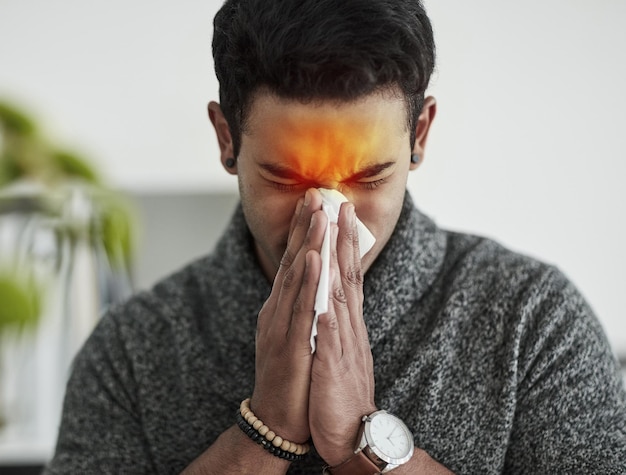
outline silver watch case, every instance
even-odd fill
[[[381,469],[381,473],[387,472],[405,463],[411,459],[414,451],[414,439],[411,432],[402,420],[384,410],[379,410],[369,415],[363,416],[362,433],[355,453],[361,451],[377,465]],[[388,455],[383,452],[375,445],[372,433],[372,422],[376,416],[384,415],[393,419],[396,424],[401,428],[407,439],[409,447],[408,453],[399,458],[395,458]]]

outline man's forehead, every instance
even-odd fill
[[[262,156],[265,163],[281,164],[283,168],[313,180],[332,180],[341,181],[379,163],[388,161],[399,144],[408,145],[408,132],[406,128],[404,102],[396,96],[376,94],[353,102],[339,102],[335,101],[306,103],[278,98],[270,95],[261,96],[256,99],[250,115],[250,123],[244,134],[249,136],[256,146],[255,154]]]
[[[281,115],[288,121],[303,122],[313,122],[320,119],[328,121],[333,119],[337,123],[345,123],[359,119],[364,123],[367,119],[374,120],[383,117],[391,121],[399,133],[406,131],[407,123],[406,103],[402,94],[394,88],[386,88],[353,100],[346,101],[338,99],[319,99],[305,100],[282,97],[264,89],[257,92],[253,95],[246,117],[244,131],[248,134],[254,134],[260,122],[269,115]]]

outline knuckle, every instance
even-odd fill
[[[311,246],[312,238],[311,231],[309,230],[306,234],[304,238],[303,245],[305,248],[309,248]]]
[[[347,229],[346,230],[344,234],[345,239],[350,245],[354,246],[358,245],[359,241],[358,232],[353,228],[351,227]]]
[[[351,266],[345,274],[345,281],[349,286],[354,287],[360,287],[363,283],[363,277],[361,268],[356,266]]]
[[[293,263],[294,259],[295,261],[295,256],[292,251],[288,248],[287,248],[284,253],[281,259],[280,266],[285,268],[289,268]]]
[[[307,216],[306,213],[301,212],[295,215],[295,226],[298,227],[306,226],[310,220],[310,216]]]
[[[295,300],[293,306],[293,313],[296,314],[301,314],[306,312],[307,310],[304,304],[302,297],[299,295]]]
[[[334,313],[326,313],[324,319],[325,323],[328,328],[332,331],[338,331],[339,329],[339,325],[337,317]]]
[[[282,285],[283,288],[287,289],[293,286],[294,284],[296,275],[295,274],[295,270],[293,267],[289,267],[283,276]]]
[[[342,287],[335,287],[333,290],[333,300],[341,304],[345,304],[347,301],[345,293]]]
[[[302,312],[303,305],[300,296],[297,296],[295,300],[292,307],[293,314],[298,314]]]

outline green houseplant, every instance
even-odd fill
[[[134,214],[128,200],[122,195],[106,187],[95,170],[84,157],[72,151],[57,147],[43,135],[32,118],[19,108],[0,99],[0,342],[13,340],[36,328],[44,312],[49,285],[32,256],[30,238],[34,226],[46,227],[56,246],[65,249],[64,265],[67,270],[67,262],[81,246],[100,251],[100,268],[105,261],[107,280],[112,276],[129,275],[132,255]],[[64,272],[58,262],[51,265],[51,274]],[[2,395],[0,392],[0,428],[3,424],[2,409]],[[112,302],[117,296],[106,296]],[[3,365],[0,360],[0,379]],[[76,206],[77,197],[80,206]]]

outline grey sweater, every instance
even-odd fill
[[[389,243],[364,278],[364,313],[375,363],[376,405],[400,416],[414,432],[416,445],[456,473],[479,474],[512,473],[626,473],[626,398],[618,368],[599,323],[579,293],[557,269],[507,250],[487,239],[443,231],[416,209],[407,193],[400,220]],[[192,264],[105,315],[75,361],[66,396],[56,454],[46,472],[50,474],[178,474],[234,422],[239,402],[251,394],[254,381],[254,342],[256,315],[271,290],[256,261],[242,211],[238,209],[212,255]],[[314,453],[289,468],[291,474],[320,474],[323,462]]]

